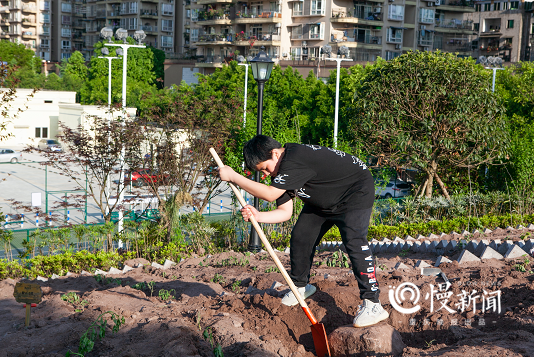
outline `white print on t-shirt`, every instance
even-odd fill
[[[289,176],[286,174],[282,175],[277,175],[275,179],[274,180],[275,183],[280,184],[285,184],[285,179],[283,178]]]
[[[352,156],[353,160],[353,164],[359,164],[360,168],[361,166],[363,170],[367,169],[367,167],[363,161],[362,161],[358,158],[354,156]]]
[[[306,189],[301,188],[297,191],[297,195],[300,197],[306,198],[310,198],[312,196],[307,195],[304,191]]]
[[[317,145],[304,144],[306,145],[304,146],[306,146],[313,149],[314,151],[322,149],[321,148],[321,147]]]
[[[327,149],[333,152],[342,157],[343,157],[347,154],[345,152],[338,150],[330,148]]]

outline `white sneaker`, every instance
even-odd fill
[[[308,284],[304,287],[297,288],[297,289],[302,297],[304,299],[305,299],[312,295],[316,292],[316,287],[310,284]],[[299,303],[297,299],[291,290],[287,293],[286,293],[282,299],[282,304],[289,306],[293,306],[298,304]]]
[[[364,299],[363,305],[359,305],[358,312],[353,321],[353,327],[364,327],[373,325],[381,321],[385,320],[389,317],[389,313],[381,306],[380,302],[374,303],[368,299]]]

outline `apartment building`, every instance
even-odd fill
[[[532,20],[533,8],[533,2],[507,1],[496,1],[476,1],[475,6],[475,12],[464,15],[467,20],[473,23],[475,32],[472,43],[472,56],[477,57],[482,55],[487,56],[497,56],[502,58],[504,62],[513,62],[531,60],[531,54],[534,29]]]
[[[0,39],[7,39],[13,42],[23,44],[28,48],[36,51],[39,44],[38,27],[39,19],[39,12],[38,1],[6,0],[0,1]]]
[[[319,58],[321,47],[330,45],[335,55],[339,47],[345,46],[349,49],[350,57],[357,61],[373,61],[380,57],[390,60],[410,50],[440,50],[460,53],[466,56],[470,55],[474,20],[464,18],[464,14],[475,12],[474,3],[463,0],[340,0],[335,1],[315,0],[236,1],[228,0],[186,0],[185,22],[191,21],[185,32],[186,39],[185,46],[193,49],[202,60],[196,67],[218,67],[236,51],[244,56],[254,56],[264,45],[268,54],[277,61],[294,60],[313,60]]]
[[[144,41],[145,44],[153,46],[168,53],[172,53],[176,52],[175,45],[175,39],[181,32],[182,22],[178,28],[177,26],[175,6],[174,0],[146,0],[132,1],[110,0],[103,1],[91,0],[86,0],[85,9],[85,44],[88,56],[93,55],[94,45],[96,42],[101,41],[100,35],[100,31],[103,27],[108,26],[114,29],[120,28],[127,29],[131,36],[137,30],[143,30],[147,36]]]

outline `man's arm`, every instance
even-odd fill
[[[256,182],[245,177],[237,173],[230,167],[225,165],[225,166],[219,169],[219,175],[223,181],[231,182],[242,188],[250,194],[256,197],[270,202],[274,201],[282,195],[286,190],[280,189],[272,186],[268,186],[264,184]]]
[[[249,217],[253,214],[257,222],[262,223],[279,223],[284,222],[290,219],[293,213],[293,200],[289,200],[289,201],[279,206],[275,210],[269,211],[264,211],[258,212],[252,205],[248,205],[242,208],[241,212],[245,221],[249,221]]]

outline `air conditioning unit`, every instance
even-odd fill
[[[305,47],[307,46],[307,41],[302,41],[302,46]]]
[[[379,7],[374,9],[374,13],[381,13],[381,8]]]
[[[432,2],[427,2],[427,6],[430,7],[431,7],[435,4]]]
[[[400,44],[396,44],[395,47],[395,49],[401,49],[402,45]]]
[[[441,4],[441,0],[435,0],[435,6],[440,6]]]

